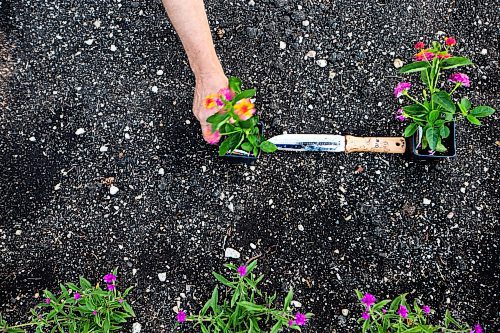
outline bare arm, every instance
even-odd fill
[[[201,102],[205,96],[227,86],[227,80],[215,50],[207,17],[205,11],[203,0],[162,0],[167,12],[172,23],[180,38],[185,50],[192,70],[196,78],[196,83],[194,100],[193,105],[193,112],[200,122],[205,140],[210,141],[210,128],[205,119],[212,114],[209,111],[205,110]]]

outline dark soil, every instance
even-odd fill
[[[266,274],[267,288],[284,295],[291,285],[304,309],[315,313],[307,332],[353,332],[360,313],[353,290],[357,288],[383,298],[409,291],[443,313],[446,308],[468,323],[482,322],[488,332],[498,331],[499,288],[498,139],[498,112],[479,128],[463,123],[457,128],[457,159],[431,165],[406,160],[398,156],[367,154],[278,154],[261,157],[255,169],[242,165],[231,165],[217,156],[216,148],[203,143],[197,122],[190,111],[194,82],[183,49],[158,1],[24,1],[0,0],[0,28],[8,36],[0,48],[12,56],[13,66],[8,85],[0,88],[0,311],[11,322],[23,320],[37,300],[33,296],[45,288],[55,289],[60,281],[75,281],[81,274],[95,282],[114,267],[119,267],[120,286],[135,285],[131,298],[144,332],[171,332],[176,317],[172,309],[183,292],[182,308],[195,313],[214,285],[211,271],[223,271],[224,262],[240,263],[260,253],[260,271]],[[423,37],[427,43],[440,31],[457,38],[461,55],[471,57],[478,67],[463,70],[471,76],[472,88],[463,91],[475,105],[488,104],[498,109],[498,21],[493,1],[447,0],[312,1],[264,0],[227,2],[206,0],[211,27],[225,32],[214,41],[228,75],[236,75],[258,90],[257,106],[271,136],[286,132],[400,136],[403,126],[392,119],[398,105],[392,95],[393,86],[402,79],[393,64],[395,58],[410,59],[414,42]],[[242,254],[241,261],[223,258],[225,248],[233,247]],[[120,192],[112,196],[103,181],[112,177]],[[309,50],[317,51],[316,59],[303,60]],[[320,58],[329,61],[324,69],[315,63]],[[157,273],[166,272],[167,280],[160,283]],[[280,40],[288,43],[285,50],[279,48]],[[82,135],[74,134],[80,127],[87,131]],[[346,318],[340,310],[351,310]]]

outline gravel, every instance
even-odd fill
[[[262,157],[254,168],[229,164],[217,157],[216,148],[203,143],[196,119],[190,112],[194,82],[180,43],[159,1],[140,2],[112,1],[0,1],[0,31],[7,41],[0,43],[0,62],[0,173],[0,312],[10,321],[24,320],[38,293],[83,275],[95,282],[114,268],[119,267],[119,287],[135,286],[130,296],[143,332],[171,332],[175,321],[174,307],[197,312],[215,284],[210,272],[224,272],[224,262],[238,265],[259,254],[259,271],[266,275],[265,289],[278,294],[280,303],[291,286],[302,309],[317,314],[307,327],[308,332],[353,332],[360,313],[353,290],[357,288],[383,298],[407,291],[438,310],[438,317],[448,308],[463,321],[484,323],[487,332],[498,331],[499,268],[498,263],[498,113],[478,129],[463,123],[458,130],[458,158],[435,165],[412,162],[399,156],[364,154],[278,154]],[[216,47],[228,75],[239,75],[248,86],[258,88],[257,105],[271,137],[285,132],[399,136],[404,128],[391,117],[398,106],[392,95],[393,86],[402,79],[394,65],[394,59],[410,60],[413,42],[434,37],[439,31],[457,38],[461,55],[470,56],[478,67],[465,70],[474,84],[465,94],[476,104],[490,104],[498,109],[498,19],[488,3],[460,0],[300,1],[232,1],[232,5],[210,0],[205,2],[215,37]],[[239,259],[225,258],[227,247],[240,253]],[[158,271],[166,274],[164,283],[158,279]],[[315,57],[303,59],[310,50],[315,52]],[[315,61],[326,60],[324,68]]]

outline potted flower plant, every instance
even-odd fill
[[[219,147],[219,156],[223,156],[235,162],[241,162],[251,164],[256,160],[262,151],[266,153],[272,153],[278,149],[273,143],[265,140],[263,132],[264,126],[255,113],[255,108],[251,98],[255,96],[256,89],[241,90],[242,83],[240,79],[232,76],[229,80],[229,87],[221,89],[216,93],[208,95],[203,102],[206,109],[213,109],[217,107],[218,111],[207,119],[211,126],[212,136],[218,140],[221,136],[223,140]]]
[[[449,75],[447,81],[452,84],[440,83],[440,78],[445,71],[462,66],[468,66],[473,64],[468,58],[453,56],[451,52],[456,43],[455,38],[445,38],[443,44],[436,41],[432,42],[431,47],[426,48],[425,44],[420,41],[414,45],[418,52],[415,56],[415,61],[402,67],[399,73],[420,73],[420,79],[424,86],[421,97],[417,97],[409,93],[411,82],[401,82],[394,88],[394,94],[396,98],[404,97],[412,103],[401,108],[397,111],[395,116],[398,121],[410,120],[410,124],[405,129],[404,136],[410,138],[410,146],[416,158],[439,158],[454,157],[456,153],[455,132],[455,123],[463,119],[467,119],[471,123],[475,125],[481,125],[480,119],[489,116],[496,111],[490,106],[478,106],[473,109],[471,103],[466,97],[460,98],[453,94],[460,88],[470,86],[470,78],[465,74],[456,72]]]

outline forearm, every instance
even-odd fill
[[[180,38],[186,52],[191,67],[194,73],[197,78],[210,75],[223,73],[223,70],[215,51],[208,21],[206,15],[203,0],[162,0],[167,12],[172,23]]]

